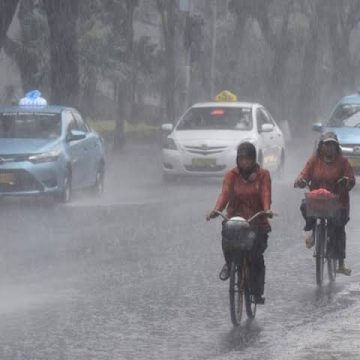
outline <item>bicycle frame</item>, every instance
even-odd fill
[[[330,201],[330,207],[325,207],[325,211],[318,214],[316,210],[310,215],[307,209],[307,216],[313,216],[316,220],[315,228],[313,231],[313,235],[315,238],[315,247],[314,256],[316,260],[316,282],[318,286],[322,286],[323,280],[324,267],[325,259],[327,262],[328,274],[330,282],[335,281],[336,275],[336,261],[328,251],[329,249],[330,240],[328,235],[329,219],[332,215],[332,211],[334,211],[334,206],[337,205]],[[309,182],[306,182],[306,186],[310,189]],[[335,198],[329,198],[332,202]],[[337,181],[339,184],[342,178]],[[305,194],[306,202],[308,199]],[[321,198],[320,201],[325,199]]]
[[[245,308],[248,318],[251,319],[255,317],[256,311],[256,303],[255,303],[252,295],[250,295],[250,290],[248,286],[249,280],[248,251],[240,250],[236,250],[232,258],[230,272],[229,291],[230,309],[231,321],[235,326],[239,325],[242,317],[243,305],[245,301]],[[267,213],[264,211],[260,211],[248,220],[238,218],[240,223],[246,226],[257,217]],[[225,215],[220,212],[216,212],[226,221],[230,220]]]

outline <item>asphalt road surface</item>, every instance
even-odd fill
[[[360,352],[360,244],[360,186],[352,192],[352,219],[348,226],[348,263],[353,269],[352,277],[338,276],[335,284],[318,289],[315,284],[315,268],[312,252],[305,248],[302,230],[303,223],[298,208],[304,191],[292,189],[292,180],[309,154],[296,149],[289,150],[286,177],[273,182],[273,209],[281,215],[272,221],[273,228],[266,253],[266,304],[258,308],[255,320],[235,328],[231,325],[228,308],[228,283],[218,280],[218,273],[223,264],[220,242],[220,220],[205,222],[205,213],[211,209],[220,190],[221,182],[216,179],[190,179],[172,184],[162,184],[158,150],[156,146],[128,145],[122,153],[109,159],[105,193],[101,200],[79,193],[70,205],[55,205],[47,199],[0,199],[0,360],[108,360],[137,359],[176,360],[206,359],[227,360],[233,359],[298,360],[358,359]]]

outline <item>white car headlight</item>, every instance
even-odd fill
[[[33,155],[29,156],[28,159],[31,162],[36,164],[38,163],[53,162],[57,160],[60,154],[60,151],[50,151],[50,152]]]
[[[164,149],[176,150],[178,149],[176,144],[173,138],[167,137],[165,144],[163,146]]]

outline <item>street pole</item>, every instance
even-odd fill
[[[191,65],[191,42],[188,50],[188,51],[185,69],[186,72],[185,77],[186,75],[185,90],[186,94],[185,98],[185,102],[187,109],[191,104],[190,94],[191,74],[192,70]],[[193,8],[192,0],[188,0],[188,13],[189,19],[191,22],[192,18]],[[191,37],[190,40],[191,41]]]
[[[213,98],[215,94],[215,67],[216,56],[217,34],[217,0],[213,0],[213,8],[212,35],[212,40],[211,57],[211,61],[210,82],[210,94],[211,98]]]

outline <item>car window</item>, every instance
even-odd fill
[[[37,112],[4,112],[0,114],[0,138],[45,139],[51,139],[59,137],[61,134],[61,121],[60,114],[55,113]]]
[[[264,109],[258,108],[256,112],[256,117],[258,130],[260,133],[260,130],[263,124],[273,124],[272,120],[271,119]]]
[[[228,107],[206,107],[202,108],[192,108],[186,113],[177,126],[176,130],[252,130],[252,116],[250,107],[238,107],[234,108]]]
[[[360,104],[339,104],[336,108],[329,120],[327,126],[332,127],[360,127]]]

